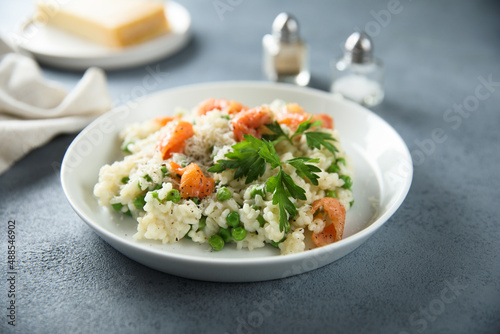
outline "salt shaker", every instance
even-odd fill
[[[363,32],[355,32],[348,37],[345,43],[343,57],[332,64],[333,70],[332,77],[331,92],[342,95],[344,97],[366,106],[370,107],[378,104],[383,100],[384,94],[383,85],[384,67],[382,61],[373,57],[373,43],[369,36]]]
[[[310,74],[308,66],[308,48],[305,42],[299,37],[299,28],[297,20],[291,15],[287,13],[280,13],[275,19],[272,26],[272,34],[268,34],[263,37],[263,69],[266,76],[269,80],[296,84],[300,86],[306,86],[310,80]]]

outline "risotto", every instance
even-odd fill
[[[219,251],[232,242],[238,249],[254,249],[270,245],[278,248],[281,254],[297,253],[312,247],[320,247],[342,239],[346,213],[354,203],[352,191],[352,166],[340,144],[339,135],[330,116],[323,114],[311,114],[295,103],[287,103],[277,100],[269,104],[250,108],[238,102],[219,99],[207,99],[190,111],[180,110],[173,116],[160,117],[141,123],[129,125],[119,134],[124,158],[100,169],[98,182],[93,190],[100,204],[119,214],[132,216],[138,223],[135,239],[149,239],[171,244],[187,237],[195,243],[208,244],[212,250]]]

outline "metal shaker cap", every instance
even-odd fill
[[[281,42],[286,43],[292,43],[296,42],[300,39],[299,36],[299,28],[298,23],[294,16],[285,12],[281,12],[275,19],[272,26],[272,32],[273,36]]]
[[[347,39],[344,46],[345,50],[345,57],[350,59],[351,63],[367,63],[373,61],[373,43],[370,37],[364,32],[353,32]]]

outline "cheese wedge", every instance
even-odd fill
[[[35,17],[43,17],[47,23],[71,33],[95,42],[111,47],[124,47],[140,43],[165,33],[168,31],[168,24],[165,14],[163,3],[149,0],[72,0],[61,4],[52,0],[41,0],[37,3],[39,14]]]

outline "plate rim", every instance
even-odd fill
[[[343,99],[336,99],[355,108],[361,108],[376,118],[393,131],[394,135],[401,141],[403,150],[410,162],[408,172],[403,184],[398,188],[397,200],[392,203],[382,215],[368,226],[348,237],[332,244],[326,246],[292,254],[260,257],[240,258],[212,258],[166,252],[159,250],[138,242],[134,243],[125,240],[101,226],[92,222],[92,220],[73,203],[73,199],[68,189],[67,179],[68,171],[67,158],[78,143],[90,130],[104,118],[111,117],[120,111],[120,105],[114,108],[92,122],[76,136],[65,152],[61,166],[60,177],[63,190],[68,201],[73,209],[81,219],[99,235],[104,235],[123,246],[132,248],[136,250],[167,258],[171,260],[195,264],[197,263],[234,266],[264,265],[281,264],[303,260],[312,257],[320,257],[339,248],[349,247],[361,241],[358,246],[362,244],[364,239],[368,238],[386,222],[394,214],[404,201],[410,189],[413,177],[413,166],[410,152],[405,142],[396,130],[386,121],[374,112],[351,101]],[[147,95],[143,99],[151,98],[167,93],[174,94],[178,91],[195,89],[231,87],[237,86],[244,87],[277,89],[285,89],[335,99],[330,93],[307,87],[299,87],[287,84],[256,81],[231,81],[221,81],[190,84],[169,88]]]

